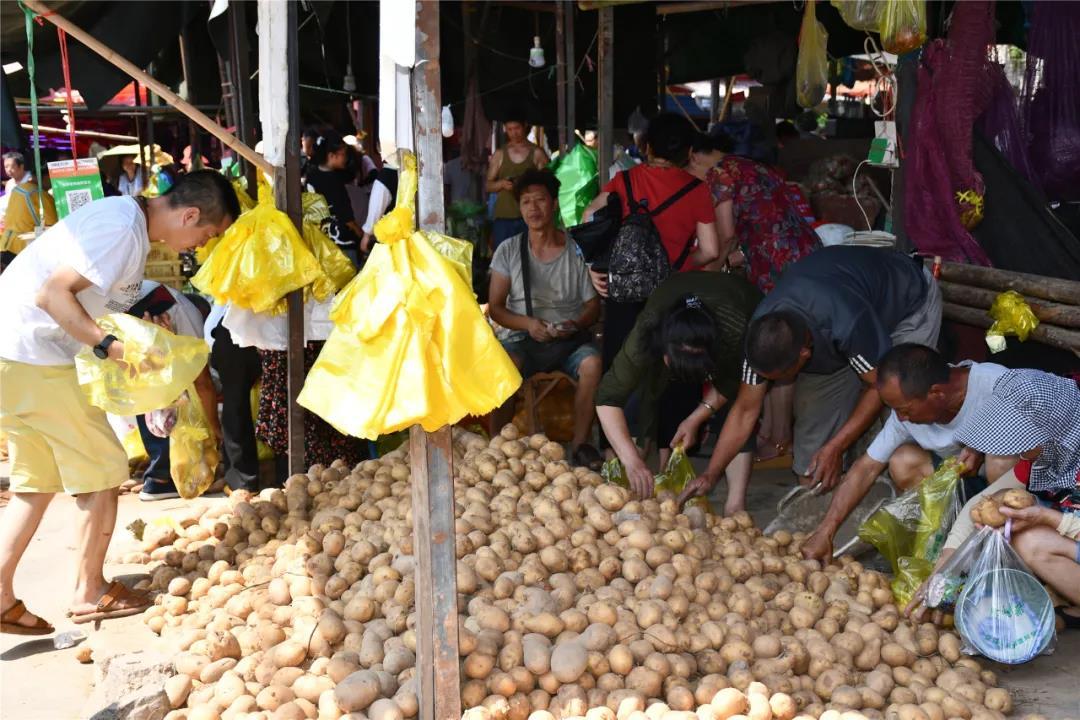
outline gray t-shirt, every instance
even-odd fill
[[[906,443],[913,443],[944,458],[958,454],[962,449],[956,438],[956,434],[967,420],[975,416],[986,401],[992,396],[995,384],[1007,368],[991,363],[979,363],[963,362],[958,366],[970,366],[967,388],[964,402],[953,420],[945,424],[918,424],[899,420],[895,411],[891,412],[884,427],[867,450],[867,454],[877,462],[886,463],[899,446]]]
[[[529,255],[530,281],[534,317],[556,324],[580,317],[584,304],[596,296],[580,251],[575,242],[567,238],[566,246],[561,254],[549,262],[539,262],[530,250]],[[510,288],[505,305],[509,311],[521,315],[526,315],[526,310],[520,253],[522,236],[518,235],[503,241],[496,250],[490,266],[491,270],[510,279]],[[514,335],[514,331],[502,331],[499,337]]]

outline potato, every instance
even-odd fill
[[[341,710],[348,713],[363,711],[375,701],[380,691],[378,677],[371,670],[362,670],[351,674],[334,687],[334,698]],[[260,707],[264,706],[260,702]]]
[[[585,670],[588,662],[588,652],[584,644],[580,642],[571,641],[557,644],[551,654],[551,672],[559,682],[568,684],[577,681]]]
[[[909,666],[914,662],[915,658],[914,653],[897,643],[890,642],[883,645],[881,651],[881,657],[883,661],[892,667]]]
[[[940,633],[938,641],[938,650],[942,657],[950,663],[954,663],[961,658],[960,641],[956,634],[950,632]]]
[[[1000,512],[999,508],[999,504],[994,498],[986,497],[976,504],[971,513],[972,520],[976,523],[996,528],[1004,526],[1006,519]]]
[[[715,720],[727,720],[743,713],[749,708],[748,698],[739,690],[732,688],[724,688],[718,692],[711,702]]]

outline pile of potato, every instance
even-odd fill
[[[995,719],[1011,712],[1012,699],[976,661],[961,656],[959,638],[927,624],[913,627],[898,613],[885,577],[850,560],[824,568],[799,556],[800,534],[761,535],[745,512],[722,519],[692,507],[681,515],[671,495],[640,502],[587,469],[569,467],[561,446],[540,435],[521,437],[512,425],[491,441],[455,430],[454,452],[462,697],[466,720],[759,720],[889,718],[902,720]],[[414,567],[408,461],[402,450],[350,469],[339,463],[290,478],[285,489],[233,494],[227,503],[177,519],[176,527],[147,526],[145,537],[153,589],[162,592],[144,619],[153,631],[177,639],[176,674],[165,688],[174,708],[167,720],[402,720],[418,715],[415,687]]]

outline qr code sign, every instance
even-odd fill
[[[90,189],[75,189],[66,192],[66,196],[69,212],[74,212],[93,201]]]

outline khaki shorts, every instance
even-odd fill
[[[129,476],[126,454],[107,421],[105,411],[90,405],[78,383],[74,366],[39,366],[0,359],[0,429],[8,435],[11,491],[17,493],[65,493],[75,495],[111,489],[120,486]]]

